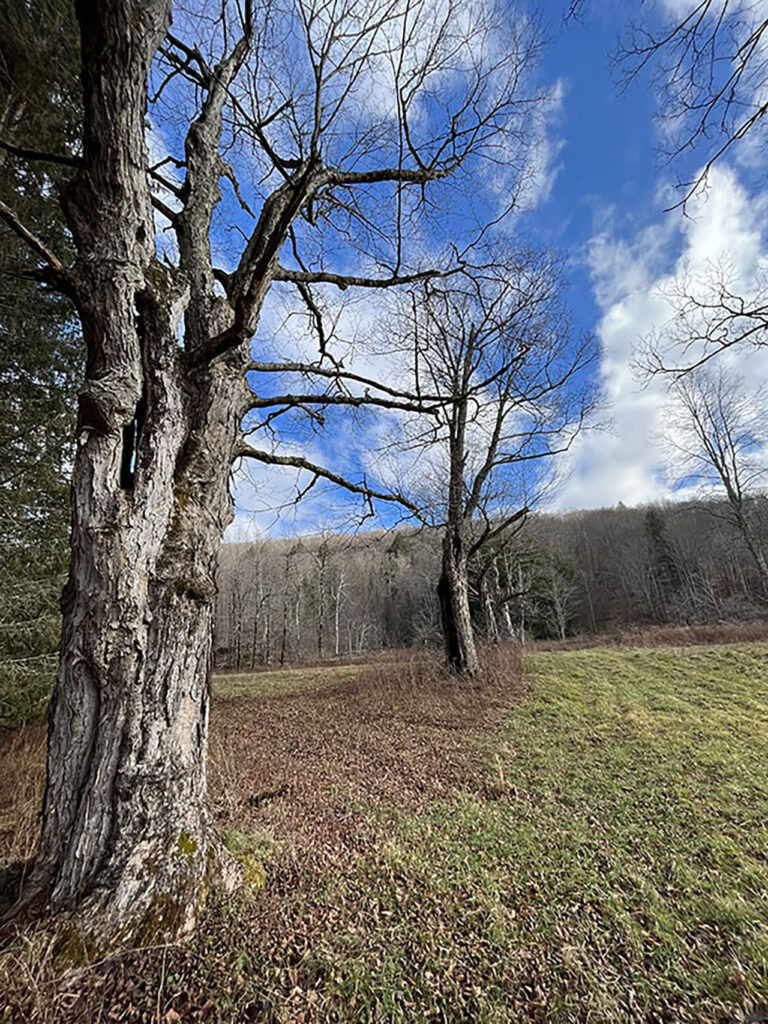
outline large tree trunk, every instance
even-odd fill
[[[447,662],[451,669],[462,676],[473,677],[479,672],[479,665],[470,613],[467,557],[461,530],[448,528],[444,537],[441,573],[437,590],[441,614],[441,622]]]
[[[96,943],[119,934],[120,940],[154,941],[160,935],[185,933],[193,924],[199,894],[218,858],[213,858],[206,800],[206,752],[215,567],[219,542],[232,511],[226,470],[238,435],[230,382],[213,370],[192,394],[179,388],[175,335],[169,331],[164,366],[147,366],[146,420],[140,432],[134,479],[117,483],[126,443],[123,429],[89,431],[80,443],[75,469],[72,565],[63,601],[64,621],[61,663],[50,718],[48,777],[38,875],[49,887],[51,908],[87,912],[88,937]],[[206,443],[199,441],[193,425],[208,422]],[[147,351],[157,351],[157,337]]]
[[[228,479],[246,386],[243,349],[194,369],[178,341],[178,325],[189,300],[189,278],[160,266],[154,257],[154,228],[146,172],[144,124],[147,69],[170,21],[170,0],[148,0],[144,4],[78,1],[82,29],[85,120],[83,165],[64,199],[79,256],[69,275],[87,350],[86,382],[81,397],[74,476],[71,569],[62,602],[64,619],[60,665],[49,720],[48,769],[41,842],[30,893],[45,893],[50,910],[75,913],[77,950],[95,954],[114,943],[151,942],[190,931],[208,877],[223,866],[214,850],[206,800],[206,756],[215,564],[222,533],[232,514]],[[211,328],[197,315],[197,329]]]

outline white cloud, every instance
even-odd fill
[[[765,223],[766,194],[750,196],[740,184],[735,171],[722,164],[711,172],[707,189],[689,204],[686,217],[679,211],[623,240],[612,232],[612,216],[593,239],[588,253],[594,289],[602,314],[597,330],[601,346],[600,384],[613,416],[613,432],[586,434],[578,442],[570,458],[570,473],[555,502],[560,509],[611,506],[620,501],[630,505],[682,496],[667,477],[663,453],[654,438],[664,431],[667,391],[663,379],[656,378],[644,389],[631,366],[639,341],[668,322],[673,312],[668,298],[677,283],[703,273],[715,262],[727,260],[736,285],[747,295],[754,286],[755,272],[765,258],[759,225]],[[768,378],[768,350],[738,346],[718,358],[738,365],[741,374],[756,385]]]
[[[541,117],[536,125],[527,158],[527,166],[524,174],[520,206],[521,212],[533,210],[549,200],[562,165],[559,157],[565,143],[558,130],[563,113],[566,88],[564,81],[560,78],[552,87],[545,91],[545,97],[541,105]],[[504,190],[503,180],[500,188]]]

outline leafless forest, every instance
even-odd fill
[[[556,639],[650,625],[696,625],[753,620],[764,615],[766,598],[760,573],[725,504],[714,502],[612,509],[533,517],[510,544],[498,545],[471,573],[470,593],[473,621],[480,636],[489,639]],[[402,528],[391,532],[330,533],[302,538],[224,545],[221,555],[216,616],[216,667],[237,670],[339,657],[355,657],[388,648],[440,645],[440,616],[436,588],[440,570],[440,537],[430,531]],[[756,536],[763,545],[768,541],[768,505],[756,497],[752,505]]]

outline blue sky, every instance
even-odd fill
[[[549,38],[540,77],[556,89],[558,99],[548,118],[544,164],[535,207],[518,222],[517,231],[536,243],[554,247],[566,255],[570,285],[568,300],[577,327],[597,334],[602,356],[594,377],[603,394],[610,429],[582,437],[563,469],[563,483],[548,504],[554,510],[640,504],[682,495],[660,452],[657,433],[664,425],[667,396],[661,383],[642,388],[632,367],[635,345],[669,317],[671,308],[663,297],[686,266],[698,267],[727,256],[747,290],[765,253],[760,229],[768,208],[764,162],[753,143],[729,155],[710,177],[708,188],[683,211],[664,212],[680,195],[674,186],[702,164],[702,153],[687,154],[685,160],[665,161],[660,134],[654,121],[657,99],[647,76],[620,90],[610,58],[636,4],[607,0],[594,0],[583,23],[563,23],[560,2],[545,5],[545,22]],[[296,475],[264,468],[249,479],[237,477],[238,516],[229,537],[308,531],[342,522],[350,506],[345,496],[321,487],[306,502],[277,517],[270,506],[290,499]],[[741,351],[729,357],[750,380],[762,381],[768,374],[765,351]],[[348,438],[340,434],[313,440],[312,455],[320,461],[333,462],[349,448]],[[663,4],[680,6],[681,0],[661,0]]]
[[[543,242],[563,250],[570,256],[572,289],[571,304],[578,321],[594,330],[598,312],[590,284],[585,254],[587,246],[608,209],[617,209],[628,228],[653,216],[658,207],[654,196],[657,177],[656,143],[653,121],[655,102],[651,89],[636,87],[621,91],[610,63],[620,34],[626,27],[625,5],[621,3],[594,5],[587,20],[578,22],[552,18],[548,24],[550,40],[541,68],[544,79],[561,83],[562,101],[549,132],[557,152],[552,159],[555,176],[548,199],[530,217],[526,229]]]

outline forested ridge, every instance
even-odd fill
[[[768,599],[757,566],[738,529],[728,522],[726,503],[713,500],[533,515],[512,540],[491,548],[483,562],[470,569],[470,605],[475,631],[485,642],[555,640],[663,625],[688,626],[748,622],[764,618]],[[214,638],[214,668],[237,671],[361,656],[391,649],[440,647],[441,635],[437,582],[440,574],[441,540],[438,531],[401,526],[392,530],[328,531],[319,534],[223,544],[219,559]],[[60,621],[55,599],[61,576],[39,582],[26,575],[19,583],[13,576],[3,596],[20,621],[21,594],[44,595],[47,611],[4,631],[0,664],[3,674],[5,720],[41,717],[52,683],[51,664],[41,642],[56,643]],[[756,537],[768,547],[768,502],[757,494],[752,500]]]
[[[483,562],[469,570],[472,619],[480,636],[490,640],[556,639],[659,624],[694,625],[754,620],[765,615],[766,596],[758,569],[738,530],[728,522],[726,503],[711,501],[534,515],[512,541],[497,545]],[[223,545],[220,558],[215,635],[215,664],[220,668],[243,670],[266,664],[282,664],[342,656],[355,656],[390,648],[440,644],[440,616],[436,588],[440,570],[440,537],[435,531],[400,528],[394,530],[339,533]],[[752,515],[761,544],[768,542],[768,501],[755,495]],[[487,575],[495,577],[493,614],[484,598]]]

